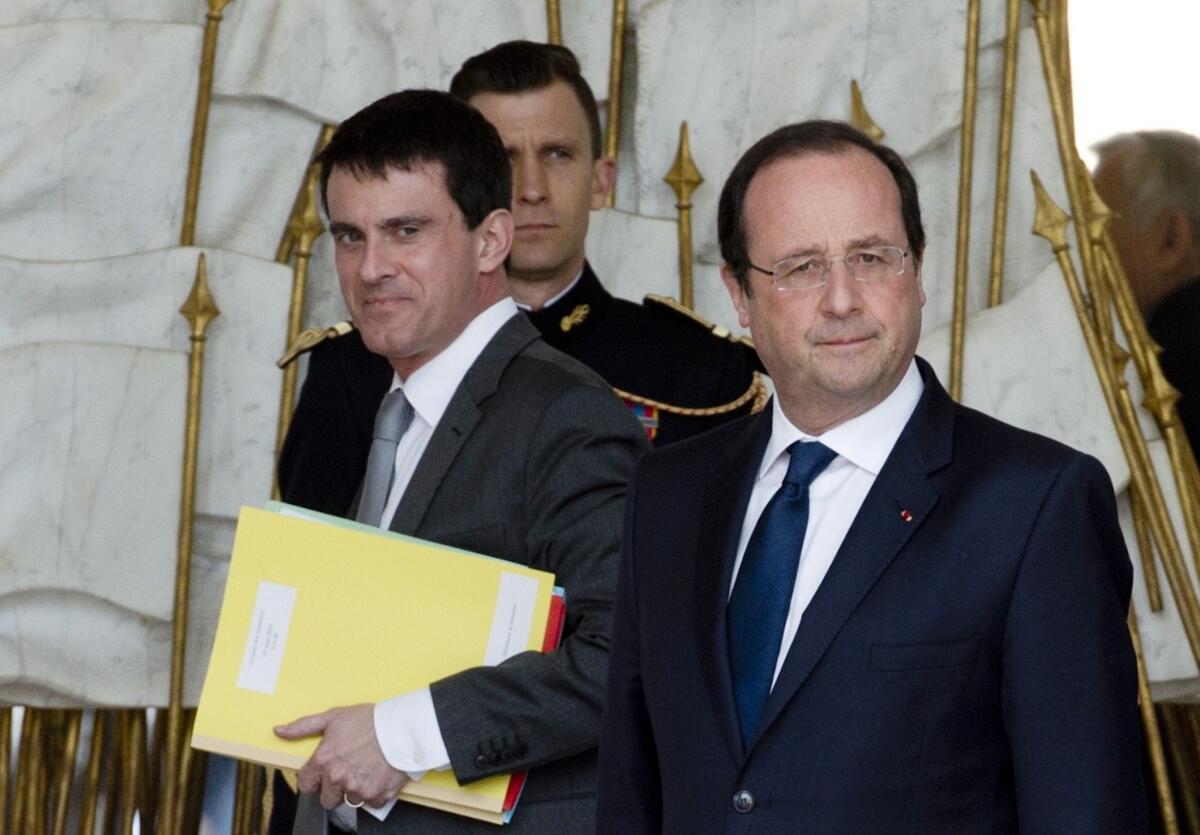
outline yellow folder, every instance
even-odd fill
[[[553,574],[341,520],[306,518],[320,515],[272,502],[273,511],[242,507],[218,626],[194,726],[193,747],[267,765],[296,769],[306,762],[320,740],[284,741],[273,734],[273,726],[336,706],[378,701],[412,690],[469,667],[497,663],[521,651],[542,650],[555,587]],[[510,777],[502,774],[461,787],[448,771],[428,773],[421,781],[407,783],[399,799],[499,823],[505,820]]]

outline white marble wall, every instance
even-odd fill
[[[65,0],[53,4],[14,0],[0,10],[0,251],[0,397],[19,406],[0,413],[0,699],[35,704],[160,702],[165,698],[186,376],[187,326],[177,312],[192,281],[198,249],[177,249],[205,0]],[[675,155],[680,120],[689,121],[693,155],[707,182],[694,194],[696,308],[725,325],[737,325],[719,277],[714,208],[723,179],[750,142],[789,120],[850,115],[850,80],[860,83],[868,109],[917,174],[929,239],[923,273],[928,296],[922,352],[945,374],[955,245],[965,3],[889,0],[774,0],[636,0],[631,3],[617,210],[595,212],[587,244],[596,271],[619,296],[678,295],[675,195],[662,180]],[[544,0],[407,0],[233,0],[221,30],[195,241],[209,254],[209,280],[222,315],[211,325],[202,426],[188,690],[193,696],[205,663],[238,505],[268,497],[280,378],[272,363],[282,350],[290,271],[271,262],[320,125],[342,119],[379,95],[407,86],[444,87],[462,59],[503,39],[546,37]],[[1027,172],[1036,169],[1059,204],[1066,204],[1029,8],[1023,21],[1003,307],[983,310],[990,245],[1004,9],[985,3],[971,233],[966,402],[1095,453],[1121,488],[1129,478],[1049,247],[1030,235],[1034,206]],[[609,3],[563,0],[563,28],[602,104],[606,98],[611,39]],[[1154,616],[1136,591],[1152,678],[1173,679],[1197,675],[1172,608]],[[326,236],[317,241],[305,324],[322,325],[344,317]]]

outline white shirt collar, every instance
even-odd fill
[[[897,386],[884,400],[866,412],[832,428],[819,437],[807,434],[791,423],[783,413],[778,397],[773,398],[772,431],[757,477],[762,478],[773,463],[797,440],[817,440],[856,466],[877,476],[912,414],[923,392],[924,384],[914,359]]]
[[[576,286],[583,274],[583,267],[575,277],[565,288],[545,302],[541,309],[548,308],[560,300]],[[525,304],[516,301],[516,307],[520,310],[527,312],[532,311],[532,306]]]
[[[485,347],[509,319],[519,311],[511,297],[505,297],[478,314],[448,346],[415,371],[404,381],[394,374],[390,391],[402,388],[415,413],[431,427],[436,427],[460,383]]]

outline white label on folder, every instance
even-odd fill
[[[252,619],[245,646],[243,659],[236,684],[240,688],[270,695],[274,693],[281,666],[297,592],[296,588],[267,581],[259,581]]]
[[[501,576],[495,609],[483,664],[487,666],[497,665],[508,658],[527,649],[539,584],[535,578],[504,571]]]

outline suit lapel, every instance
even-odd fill
[[[693,610],[696,614],[695,631],[699,659],[705,683],[718,715],[724,738],[735,761],[741,761],[743,749],[732,686],[725,615],[733,568],[744,515],[766,444],[770,438],[772,409],[768,407],[761,412],[724,452],[713,478],[706,486],[704,509],[697,540],[701,544],[696,569],[695,600]]]
[[[538,337],[536,330],[524,315],[517,314],[507,321],[485,347],[456,390],[446,410],[431,436],[428,444],[404,492],[390,526],[391,530],[408,534],[416,533],[427,513],[431,502],[460,451],[482,416],[480,405],[495,392],[504,371],[517,354]]]
[[[779,676],[765,704],[759,739],[810,675],[852,613],[930,513],[939,498],[929,475],[950,462],[953,431],[953,404],[923,360],[917,361],[926,385],[921,400],[876,479],[817,592],[806,609]]]

